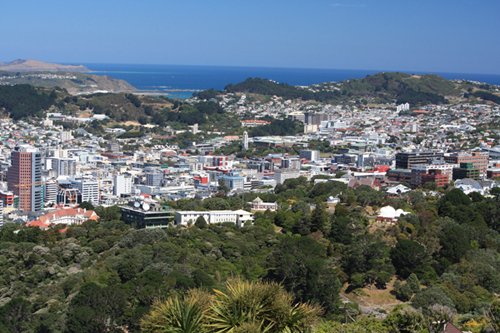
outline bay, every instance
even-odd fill
[[[366,70],[332,69],[290,68],[246,67],[214,66],[165,65],[125,64],[107,64],[86,63],[81,64],[87,67],[96,75],[106,75],[113,78],[125,80],[135,87],[140,90],[156,91],[160,94],[167,94],[171,97],[182,98],[189,98],[194,91],[210,89],[222,90],[229,83],[235,84],[243,81],[250,77],[268,79],[273,80],[277,82],[303,86],[327,82],[361,78],[381,72],[395,72],[390,70]],[[448,73],[433,72],[447,79],[463,79],[488,83],[495,85],[500,85],[500,75],[492,74]],[[409,74],[427,74],[430,72],[404,71]]]

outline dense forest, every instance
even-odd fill
[[[349,189],[340,182],[328,181],[315,184],[302,178],[287,180],[271,194],[259,194],[265,202],[278,202],[279,211],[255,213],[255,225],[238,228],[231,223],[208,225],[202,218],[187,227],[146,230],[136,230],[121,222],[117,207],[95,208],[101,220],[71,226],[57,225],[45,231],[7,222],[0,232],[0,330],[7,332],[140,332],[154,332],[150,325],[177,332],[179,322],[171,319],[182,318],[199,329],[184,332],[265,332],[305,332],[313,329],[317,332],[439,332],[433,321],[450,320],[474,332],[492,332],[500,323],[495,315],[500,313],[495,294],[500,292],[500,202],[496,197],[486,198],[478,194],[467,196],[457,189],[442,191],[440,199],[417,189],[396,199],[366,186]],[[174,209],[192,210],[249,209],[248,203],[258,195],[249,193],[231,197],[222,192],[210,200],[188,199],[165,203]],[[356,296],[374,290],[390,295],[399,305],[389,310],[374,310],[377,315],[371,316],[356,304]],[[377,209],[387,204],[410,212],[393,225],[374,223],[366,209]],[[297,314],[296,319],[271,320],[265,314],[270,303],[282,305],[271,310]],[[342,201],[332,210],[324,203],[329,196],[338,196]],[[342,302],[340,292],[353,298],[351,303]],[[261,296],[270,290],[274,296],[265,301]]]
[[[469,94],[471,95],[482,99],[486,101],[490,101],[496,103],[496,104],[500,104],[500,96],[484,91],[476,91],[476,92]]]
[[[4,110],[12,119],[17,120],[24,118],[30,117],[35,115],[39,117],[43,116],[43,112],[49,109],[55,103],[57,96],[54,90],[41,88],[36,88],[30,85],[18,85],[14,86],[0,85],[0,110]]]
[[[235,85],[231,84],[226,85],[224,90],[229,93],[241,92],[265,95],[274,95],[282,97],[286,99],[293,99],[314,100],[315,98],[314,94],[310,92],[285,83],[278,83],[266,79],[256,78],[249,78],[244,81]]]

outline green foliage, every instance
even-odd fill
[[[421,312],[411,307],[404,305],[400,305],[395,308],[387,317],[384,322],[387,327],[387,332],[396,333],[412,333],[416,332],[421,333],[429,332],[426,325],[425,319]]]
[[[198,92],[193,94],[193,97],[197,97],[200,99],[205,100],[209,100],[216,97],[216,96],[221,94],[224,92],[216,90],[215,91],[212,87],[211,89]]]
[[[241,92],[258,94],[265,95],[275,95],[280,96],[286,99],[294,99],[301,98],[304,100],[316,99],[313,93],[289,85],[285,83],[277,83],[266,79],[254,78],[249,78],[242,82],[235,85],[231,84],[226,85],[225,91],[229,93]]]
[[[24,84],[11,86],[7,85],[0,86],[0,109],[5,109],[12,119],[17,120],[22,118],[38,116],[38,117],[43,116],[42,111],[48,110],[55,103],[57,96],[55,92],[39,88]]]
[[[203,229],[207,228],[207,223],[203,216],[199,216],[196,220],[195,222],[195,226],[201,229]]]
[[[455,305],[452,301],[441,288],[437,287],[431,287],[420,290],[413,298],[412,301],[412,306],[417,309],[421,309],[425,312],[431,306],[436,304],[446,306],[451,309],[455,309]]]
[[[145,134],[144,132],[140,131],[127,131],[129,132],[125,132],[119,135],[117,138],[123,139],[132,138],[139,138],[144,136]]]
[[[80,203],[78,207],[84,209],[90,210],[94,210],[96,208],[91,204],[93,203],[87,202],[84,202]]]
[[[302,332],[309,329],[321,312],[319,307],[306,304],[294,304],[292,296],[281,286],[275,283],[259,283],[247,282],[237,278],[228,281],[225,292],[217,290],[213,296],[198,290],[192,290],[182,299],[176,296],[155,304],[152,312],[141,321],[142,332],[180,332],[185,333],[204,332],[208,333],[225,332]]]
[[[273,252],[269,258],[269,270],[266,278],[275,281],[282,282],[284,287],[293,293],[297,299],[303,302],[310,301],[314,301],[323,304],[324,310],[331,313],[336,310],[339,304],[339,292],[341,286],[337,276],[331,267],[327,267],[323,258],[324,254],[324,250],[322,246],[312,239],[307,237],[288,236],[283,238],[278,246]]]
[[[341,283],[348,283],[360,295],[364,293],[363,287],[385,289],[396,273],[407,283],[395,282],[393,292],[397,298],[423,308],[426,326],[420,330],[438,331],[429,323],[447,315],[444,307],[430,311],[434,304],[442,304],[460,312],[468,312],[477,320],[500,290],[500,233],[500,201],[490,197],[471,199],[459,192],[450,191],[440,200],[421,196],[419,190],[410,195],[410,201],[390,199],[390,205],[415,212],[400,218],[396,225],[382,227],[368,223],[362,205],[386,203],[388,198],[369,187],[346,189],[344,184],[329,182],[316,184],[301,177],[288,180],[276,187],[275,193],[258,194],[265,202],[279,202],[280,210],[255,213],[255,226],[236,227],[234,223],[214,225],[193,221],[196,227],[135,230],[121,221],[118,207],[94,207],[100,221],[89,220],[80,225],[67,226],[65,233],[59,232],[66,226],[60,225],[44,230],[7,222],[0,230],[0,289],[9,290],[9,297],[30,300],[32,307],[24,310],[28,315],[23,331],[115,331],[122,327],[131,332],[139,332],[141,319],[150,311],[155,299],[167,299],[175,297],[183,304],[191,288],[199,287],[213,295],[213,289],[227,294],[226,281],[232,276],[239,275],[250,281],[273,281],[279,283],[299,302],[315,302],[323,306],[327,318],[350,322],[349,315],[360,322],[359,311],[349,306],[345,309],[339,308]],[[230,197],[220,196],[210,199],[185,199],[166,204],[180,210],[239,209],[258,195],[246,193]],[[405,312],[399,308],[384,321],[367,322],[375,331],[386,332],[418,322],[418,314]],[[336,206],[335,213],[330,215],[324,204],[329,195],[338,195],[344,203]],[[260,331],[259,323],[242,323],[234,331]],[[361,324],[352,323],[341,328],[346,332],[361,330]],[[433,287],[419,291],[420,284]]]
[[[484,91],[479,90],[479,91],[469,94],[487,101],[491,101],[497,104],[500,104],[500,97],[497,95]]]
[[[410,288],[412,292],[413,293],[418,293],[416,292],[420,291],[420,282],[416,274],[412,273],[408,278],[406,282]]]
[[[440,243],[442,247],[442,256],[449,260],[449,261],[453,263],[457,262],[464,256],[467,251],[471,249],[469,235],[463,227],[457,225],[450,228],[445,231],[440,239]]]
[[[312,211],[311,216],[311,231],[314,232],[320,230],[318,231],[323,231],[326,225],[328,219],[328,215],[326,211],[326,206],[323,202],[317,201],[316,204],[315,209]]]
[[[6,332],[22,332],[29,331],[31,327],[30,320],[32,316],[32,311],[31,304],[25,300],[21,298],[14,298],[5,304],[4,306],[0,307],[0,327],[1,331]]]
[[[292,136],[298,133],[303,133],[303,125],[297,121],[293,121],[289,119],[285,119],[281,120],[272,118],[273,119],[267,119],[271,123],[268,125],[258,126],[251,129],[249,133],[250,136]]]
[[[412,105],[439,104],[448,104],[448,101],[442,96],[434,93],[428,92],[416,91],[410,88],[398,92],[397,101],[398,104],[403,103],[409,103]]]
[[[397,243],[395,248],[391,249],[390,253],[393,264],[396,269],[396,271],[401,277],[406,278],[414,272],[422,273],[427,261],[427,255],[423,246],[415,242],[410,240],[402,239]]]

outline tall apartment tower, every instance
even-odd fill
[[[8,170],[7,175],[8,190],[19,196],[19,209],[26,211],[42,211],[42,197],[41,174],[41,154],[37,149],[27,146],[15,147],[11,155],[11,166]],[[25,185],[17,187],[14,185]]]
[[[245,131],[243,132],[242,141],[242,149],[246,150],[247,148],[248,150],[248,135],[247,131]]]

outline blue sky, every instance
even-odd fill
[[[500,18],[500,1],[496,0],[421,0],[417,1],[361,0],[312,0],[306,1],[286,0],[211,0],[147,0],[139,1],[117,0],[20,0],[3,2],[0,24],[0,61],[34,58],[40,61],[70,63],[115,63],[209,65],[387,70],[500,74]]]

